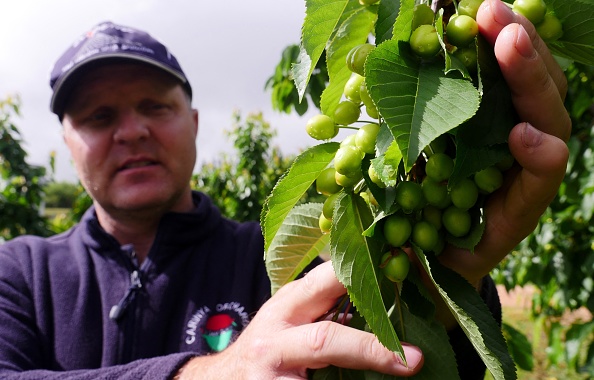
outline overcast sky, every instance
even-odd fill
[[[240,110],[245,117],[248,113],[262,111],[265,119],[278,131],[273,144],[279,146],[284,154],[295,153],[313,143],[306,134],[304,126],[311,112],[302,118],[280,114],[271,109],[270,92],[264,90],[265,81],[271,76],[284,48],[288,45],[299,42],[301,25],[305,14],[305,0],[226,0],[222,1],[182,0],[12,0],[3,2],[0,26],[0,98],[4,99],[8,95],[18,93],[22,100],[22,118],[15,120],[23,135],[30,163],[47,166],[51,150],[57,152],[56,180],[76,181],[75,173],[61,136],[61,127],[56,117],[49,110],[50,89],[48,82],[50,69],[56,59],[77,37],[96,24],[107,20],[145,30],[165,44],[177,58],[189,78],[195,94],[193,104],[200,112],[200,129],[197,142],[199,159],[197,169],[202,162],[215,160],[222,151],[232,151],[222,132],[231,127],[233,110]]]

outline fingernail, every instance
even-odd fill
[[[524,123],[524,127],[522,133],[522,141],[525,147],[536,147],[540,145],[542,141],[543,137],[543,133],[539,130],[535,128],[529,123]]]
[[[422,352],[418,347],[414,346],[404,343],[402,343],[403,348],[407,363],[407,367],[412,371],[416,370],[420,366],[422,366],[424,359]]]
[[[523,26],[519,25],[518,28],[516,41],[515,46],[516,50],[524,57],[528,59],[535,57],[536,51],[533,46],[530,38]]]
[[[515,22],[515,15],[513,11],[505,4],[500,0],[489,0],[489,6],[492,10],[495,21],[501,25],[505,26],[511,23]]]

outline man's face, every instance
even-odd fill
[[[198,112],[192,109],[186,94],[179,83],[169,75],[157,69],[137,64],[119,64],[99,67],[85,74],[76,86],[66,106],[63,119],[65,142],[69,148],[82,183],[98,206],[109,213],[137,211],[154,209],[178,211],[186,211],[191,202],[189,182],[196,159],[195,141],[198,128]]]

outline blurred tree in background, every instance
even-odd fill
[[[43,236],[51,235],[41,211],[43,199],[43,186],[46,180],[46,172],[45,168],[28,164],[26,160],[27,154],[22,147],[23,143],[21,135],[14,121],[15,118],[20,116],[20,101],[18,97],[10,96],[0,101],[0,239],[5,240],[24,234],[33,234]]]
[[[220,160],[202,165],[197,174],[193,176],[192,187],[209,194],[215,203],[226,217],[240,221],[259,221],[263,203],[280,177],[290,166],[295,157],[284,157],[279,150],[271,145],[271,141],[275,134],[268,123],[264,120],[261,113],[251,114],[243,120],[237,111],[233,116],[233,125],[231,130],[226,132],[234,147],[234,155],[223,155]],[[315,192],[310,192],[307,197],[310,201],[316,197]]]
[[[300,49],[298,45],[289,45],[283,51],[281,55],[281,59],[277,65],[274,73],[267,81],[264,88],[271,91],[271,102],[273,110],[290,114],[293,110],[301,115],[305,114],[309,108],[310,100],[316,108],[320,108],[321,95],[329,80],[328,73],[324,63],[325,61],[325,51],[317,64],[312,74],[312,77],[305,90],[303,99],[300,101],[297,89],[294,84],[294,79],[292,73],[292,66],[298,60]]]
[[[78,185],[70,182],[62,181],[58,182],[52,181],[44,186],[45,200],[45,206],[48,208],[69,208],[73,207],[75,201],[78,193],[80,191]]]

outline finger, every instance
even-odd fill
[[[546,45],[539,36],[531,22],[524,17],[516,14],[504,3],[500,0],[486,0],[481,5],[477,14],[477,20],[481,34],[494,46],[501,31],[508,25],[515,23],[521,24],[527,32],[534,47],[537,53],[542,59],[558,89],[563,98],[567,90],[566,78],[563,72],[550,52]],[[513,48],[513,43],[509,48]]]
[[[498,226],[497,231],[509,239],[509,251],[536,227],[539,218],[556,195],[565,174],[569,155],[569,151],[565,143],[560,139],[542,132],[527,123],[522,123],[514,128],[510,135],[509,143],[511,151],[522,168],[501,200],[504,207],[500,207],[500,211],[491,216],[492,222]]]
[[[405,366],[397,354],[393,353],[382,345],[373,334],[345,326],[341,324],[327,321],[323,321],[282,331],[283,337],[280,341],[295,342],[288,347],[283,347],[281,362],[284,369],[288,370],[305,367],[315,369],[333,365],[343,368],[371,370],[382,373],[399,376],[411,376],[419,371],[424,361],[420,348],[403,343],[403,350],[407,362]]]
[[[526,31],[521,25],[511,24],[502,30],[495,45],[495,53],[502,72],[510,89],[514,106],[518,113],[520,120],[528,122],[545,132],[567,141],[571,132],[571,120],[565,108],[563,99],[565,95],[559,92],[559,84],[554,81],[544,61],[534,48]]]
[[[540,217],[556,194],[564,176],[569,155],[567,146],[561,139],[544,133],[526,123],[521,123],[511,131],[509,141],[510,149],[518,162],[519,166],[516,173],[507,178],[507,185],[491,195],[485,208],[487,228],[474,254],[463,250],[450,250],[440,255],[440,260],[447,266],[457,271],[472,283],[477,283],[481,278],[489,273],[493,267],[525,237],[534,229]]]
[[[296,325],[313,322],[337,304],[337,300],[342,296],[346,294],[346,289],[337,279],[333,271],[332,263],[329,261],[318,266],[308,273],[301,279],[294,281],[284,286],[270,299],[258,313],[258,315],[270,312],[272,318]]]

